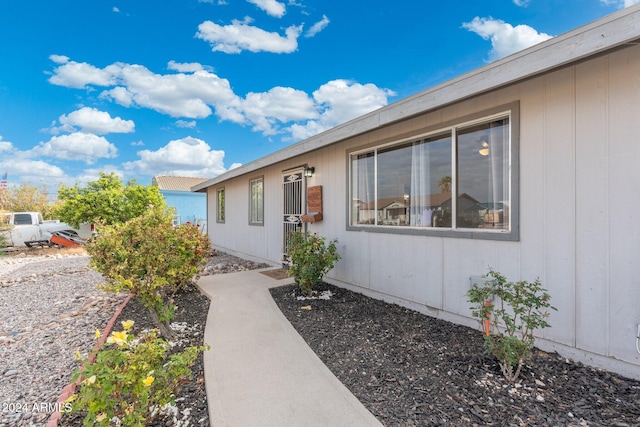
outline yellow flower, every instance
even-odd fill
[[[127,340],[127,336],[126,331],[123,331],[119,332],[113,332],[111,336],[107,339],[107,343],[111,344],[114,343],[118,345],[119,346],[121,346],[125,344]]]
[[[68,397],[65,401],[65,403],[70,403],[76,400],[77,398],[77,394],[72,394],[72,395]]]
[[[94,375],[89,378],[85,379],[84,382],[87,385],[94,384],[96,380],[96,376]]]
[[[101,422],[106,419],[106,413],[102,412],[104,413],[100,413],[96,418],[96,421],[99,422]]]
[[[128,321],[123,321],[121,322],[124,329],[124,330],[128,330],[129,329],[133,326],[135,322],[132,320],[126,320]]]
[[[78,350],[75,352],[75,356],[76,360],[81,360],[82,357],[80,351]]]
[[[95,331],[95,339],[98,339],[101,335],[100,331],[97,328]]]
[[[154,381],[154,377],[150,376],[149,376],[143,380],[143,382],[144,386],[149,387]]]

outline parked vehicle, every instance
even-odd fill
[[[92,235],[84,236],[80,236],[77,230],[68,225],[57,220],[44,220],[40,212],[11,212],[6,214],[0,219],[6,224],[12,225],[9,230],[2,233],[7,237],[9,247],[10,246],[16,247],[23,246],[31,247],[36,246],[50,246],[54,244],[65,246],[84,244],[83,237],[88,238]]]

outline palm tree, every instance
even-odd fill
[[[451,186],[452,180],[451,176],[444,176],[438,181],[438,185],[440,188],[442,193],[451,192]]]

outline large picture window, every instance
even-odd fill
[[[252,225],[263,225],[264,221],[264,208],[263,191],[264,193],[263,184],[263,179],[261,176],[260,178],[252,179],[249,186],[249,223]]]
[[[510,232],[512,228],[511,129],[511,111],[453,126],[413,138],[350,153],[350,226],[392,231],[399,230],[444,234],[475,236],[479,233],[502,234]]]
[[[221,188],[216,190],[216,196],[217,194],[216,201],[217,204],[216,209],[216,221],[219,223],[225,223],[225,188]]]

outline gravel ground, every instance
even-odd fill
[[[316,289],[321,292],[331,292],[331,299],[298,300],[299,292],[295,285],[271,289],[271,293],[284,314],[325,364],[382,423],[388,426],[603,426],[640,426],[640,382],[578,364],[557,355],[536,350],[533,357],[523,369],[520,381],[513,385],[505,381],[494,358],[483,353],[482,334],[477,330],[432,318],[413,311],[323,283]]]
[[[23,254],[0,257],[0,406],[0,426],[18,426],[43,425],[49,417],[52,411],[49,405],[55,404],[61,391],[69,382],[70,374],[76,366],[74,354],[77,349],[85,355],[94,343],[94,330],[104,328],[117,307],[124,299],[125,295],[106,294],[96,286],[103,282],[102,277],[87,267],[89,257],[83,254],[66,254],[61,250],[55,255],[44,255],[30,256]]]

